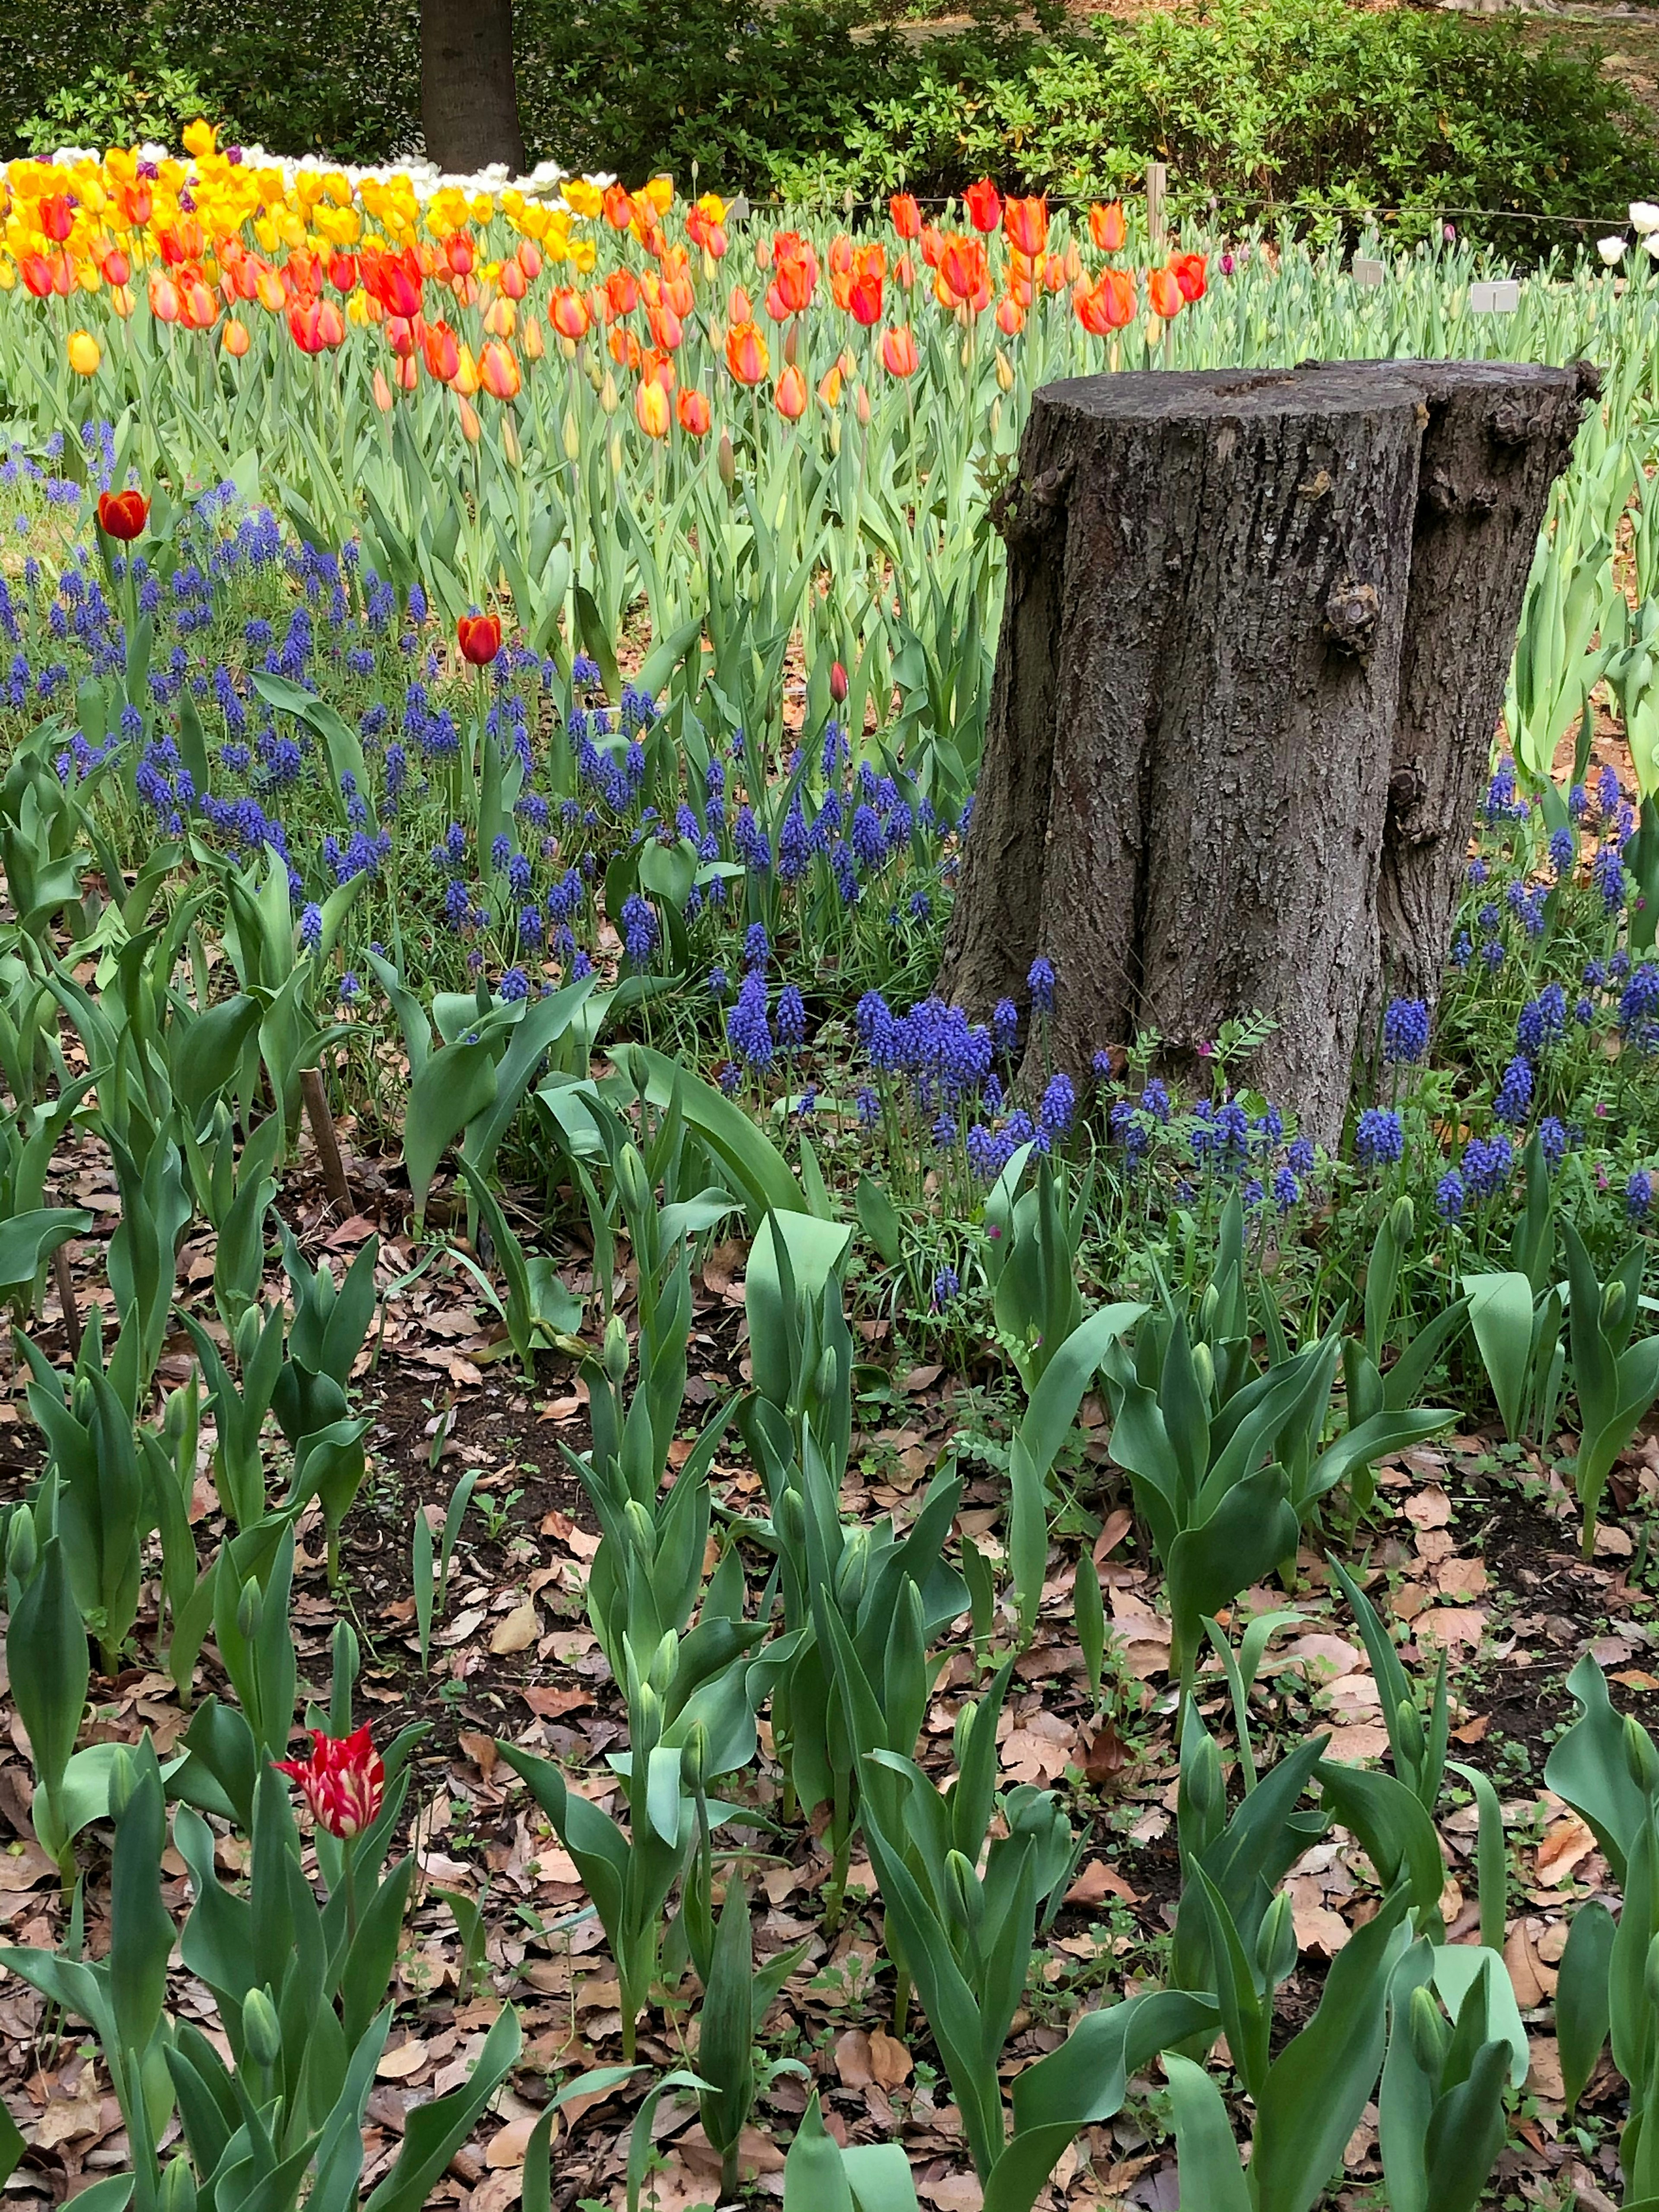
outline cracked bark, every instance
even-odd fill
[[[1042,1058],[1086,1075],[1094,1049],[1157,1030],[1165,1066],[1183,1073],[1225,1019],[1261,1010],[1279,1024],[1250,1078],[1327,1141],[1340,1131],[1355,1047],[1382,975],[1379,893],[1387,870],[1391,968],[1438,969],[1478,775],[1494,720],[1539,518],[1578,414],[1573,372],[1368,362],[1262,374],[1162,372],[1069,380],[1039,392],[1000,520],[1009,544],[1009,578],[985,755],[939,988],[980,1016],[1003,995],[1022,1002],[1032,957],[1051,959],[1059,994]],[[1413,805],[1399,804],[1409,762]]]

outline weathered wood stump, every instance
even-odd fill
[[[1032,959],[1045,955],[1058,977],[1047,1047],[1058,1064],[1084,1074],[1096,1049],[1154,1030],[1177,1073],[1226,1019],[1261,1010],[1279,1024],[1251,1077],[1323,1139],[1340,1130],[1357,1039],[1382,990],[1432,998],[1443,963],[1476,793],[1492,739],[1536,533],[1583,410],[1580,372],[1503,364],[1374,362],[1268,372],[1149,373],[1066,380],[1036,394],[1013,486],[999,504],[1010,570],[986,750],[939,988],[978,1015],[1005,996],[1023,1003]]]

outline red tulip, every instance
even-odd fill
[[[848,288],[848,306],[855,321],[864,327],[871,327],[879,321],[883,308],[883,283],[879,276],[861,274],[854,277]]]
[[[775,402],[780,414],[791,422],[798,421],[805,411],[810,396],[805,379],[799,367],[791,362],[785,368],[777,383],[775,394]]]
[[[118,249],[112,248],[103,256],[100,268],[105,282],[114,288],[126,284],[131,273],[128,256]]]
[[[980,238],[956,234],[942,240],[938,266],[939,282],[950,296],[942,303],[952,307],[959,304],[982,305],[981,294],[988,295],[988,269],[985,248]]]
[[[831,699],[837,705],[844,703],[848,695],[850,686],[847,670],[842,663],[838,659],[832,663],[829,683]]]
[[[133,488],[116,493],[105,492],[100,495],[97,511],[99,526],[107,536],[125,544],[133,542],[143,532],[148,520],[149,502],[143,494]]]
[[[471,665],[479,667],[486,666],[496,657],[501,645],[501,627],[499,618],[492,614],[461,616],[457,624],[457,641],[463,658]]]
[[[769,352],[764,338],[751,320],[737,323],[728,333],[726,349],[728,368],[735,381],[751,388],[764,380],[769,369]]]
[[[701,391],[689,388],[679,391],[676,399],[676,413],[680,428],[690,435],[700,437],[708,434],[711,425],[711,413],[708,399]]]
[[[404,247],[399,254],[384,253],[361,257],[362,282],[372,297],[378,301],[387,314],[410,319],[420,312],[423,295],[423,276],[421,265],[411,248]]]
[[[605,189],[604,195],[604,212],[606,222],[612,228],[621,231],[629,229],[635,218],[634,203],[627,191],[618,185],[614,184]]]
[[[53,274],[52,264],[44,255],[31,251],[20,256],[19,265],[26,289],[34,298],[50,297],[53,290]]]
[[[1094,204],[1090,208],[1089,219],[1091,239],[1097,249],[1103,252],[1116,252],[1125,243],[1126,228],[1123,208],[1119,202],[1108,204]]]
[[[902,240],[913,240],[919,239],[921,233],[921,217],[920,205],[914,195],[905,192],[893,195],[889,202],[890,214],[896,233]]]
[[[471,240],[468,234],[463,232],[453,234],[445,243],[445,254],[449,270],[454,276],[464,276],[471,274],[474,266],[474,252]]]
[[[120,201],[125,219],[129,228],[138,228],[146,226],[149,222],[153,210],[153,197],[148,183],[137,183],[122,187]]]
[[[41,198],[38,204],[38,213],[41,229],[54,243],[62,244],[70,239],[74,223],[74,206],[65,194]]]
[[[1176,256],[1169,264],[1184,300],[1194,303],[1204,296],[1206,287],[1206,258],[1196,252]]]
[[[997,230],[1001,219],[1001,200],[996,187],[988,179],[983,179],[968,187],[963,198],[970,220],[977,231],[988,234]]]
[[[356,1838],[373,1821],[383,1802],[386,1776],[384,1764],[372,1745],[370,1729],[367,1725],[345,1738],[331,1738],[320,1730],[313,1729],[313,1748],[309,1759],[272,1762],[276,1768],[298,1784],[315,1822],[343,1841]]]
[[[1012,246],[1019,252],[1032,260],[1045,249],[1048,227],[1048,212],[1045,195],[1022,198],[1008,198],[1003,207],[1003,226]]]
[[[330,257],[328,266],[329,281],[341,295],[348,295],[356,289],[358,277],[358,265],[356,257],[343,252],[337,252]]]
[[[919,355],[912,331],[908,325],[888,329],[882,334],[881,354],[884,364],[890,374],[902,379],[907,379],[916,372],[920,365]]]
[[[558,336],[574,343],[585,336],[592,322],[587,309],[580,295],[570,288],[557,288],[551,294],[549,303],[549,317]]]

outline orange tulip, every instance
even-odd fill
[[[43,197],[37,204],[38,218],[43,233],[55,243],[62,244],[67,241],[73,229],[75,209],[67,195]]]
[[[358,264],[356,257],[343,252],[337,252],[329,258],[328,269],[329,281],[343,296],[356,289],[358,277]]]
[[[1188,302],[1195,302],[1205,295],[1206,286],[1206,263],[1205,256],[1196,253],[1188,253],[1175,257],[1169,264],[1184,300]]]
[[[502,264],[499,274],[500,290],[509,299],[515,301],[522,300],[526,295],[528,288],[525,273],[516,259],[508,259]]]
[[[1008,295],[1000,303],[996,315],[997,326],[1007,337],[1018,336],[1023,328],[1026,313],[1025,307],[1017,299]]]
[[[1022,198],[1010,198],[1003,204],[1003,227],[1011,244],[1018,252],[1032,260],[1046,248],[1049,217],[1045,195]]]
[[[125,223],[131,228],[142,228],[149,222],[153,209],[153,197],[148,184],[143,182],[123,186],[120,195],[120,202]]]
[[[255,283],[257,296],[262,307],[271,313],[281,312],[286,302],[286,296],[281,280],[276,272],[262,264],[256,274]]]
[[[521,334],[522,347],[526,358],[533,362],[539,361],[544,356],[545,349],[544,334],[538,317],[532,314],[526,318]]]
[[[232,319],[227,320],[222,336],[222,349],[234,358],[240,359],[246,356],[251,345],[251,337],[247,327],[239,320]]]
[[[516,258],[526,279],[533,282],[540,275],[544,264],[544,257],[538,245],[532,240],[522,239],[516,248]]]
[[[398,254],[382,252],[360,257],[362,279],[367,290],[378,300],[386,313],[410,319],[421,310],[423,286],[423,270],[412,249],[405,246]]]
[[[681,428],[689,434],[697,437],[706,435],[711,427],[711,412],[708,400],[701,391],[692,388],[680,390],[676,398],[676,413]]]
[[[554,328],[559,336],[574,343],[584,337],[590,326],[590,317],[580,295],[568,288],[557,288],[551,294],[549,303],[549,316]]]
[[[603,288],[607,305],[606,321],[633,312],[639,301],[639,289],[635,279],[629,270],[621,269],[611,271],[606,278]]]
[[[787,365],[778,380],[775,395],[777,410],[786,419],[793,422],[799,419],[805,410],[809,398],[808,389],[800,368],[792,362]]]
[[[381,368],[378,365],[373,373],[372,384],[373,397],[377,409],[384,414],[390,413],[395,403],[392,392]]]
[[[219,304],[213,291],[201,276],[196,276],[180,286],[180,319],[187,329],[202,330],[211,328],[217,319]],[[337,319],[337,312],[330,306],[328,312]],[[342,339],[344,327],[341,325]]]
[[[884,331],[881,341],[881,354],[884,364],[890,374],[901,379],[907,379],[915,374],[921,363],[914,334],[908,325],[888,328]]]
[[[1080,324],[1091,334],[1103,337],[1127,325],[1136,311],[1133,277],[1127,271],[1109,269],[1103,270],[1092,286],[1079,283],[1073,293],[1074,311]]]
[[[20,256],[19,265],[26,289],[35,298],[49,298],[54,289],[52,265],[44,255],[31,252]]]
[[[1165,321],[1172,320],[1181,311],[1186,301],[1178,280],[1171,268],[1151,270],[1147,276],[1147,290],[1149,303],[1153,313]]]
[[[996,187],[988,179],[982,179],[968,187],[963,195],[963,202],[970,220],[977,232],[988,234],[996,230],[1001,219],[1001,201]]]
[[[112,249],[104,255],[100,265],[101,273],[106,283],[117,287],[127,284],[131,273],[130,263],[126,254],[118,249]]]
[[[603,203],[605,219],[611,228],[618,231],[629,230],[635,220],[635,207],[629,194],[619,185],[614,184],[605,190]]]
[[[921,217],[920,205],[914,195],[904,192],[893,195],[889,201],[890,216],[896,233],[902,240],[913,240],[919,239],[921,234]]]
[[[456,233],[445,242],[445,254],[450,271],[457,276],[466,276],[472,272],[475,259],[472,241],[466,233]]]
[[[158,274],[151,276],[149,288],[149,302],[153,316],[158,320],[169,325],[178,319],[180,304],[177,285],[171,277]]]
[[[751,321],[753,312],[750,295],[744,287],[738,285],[733,287],[728,297],[728,313],[731,323],[734,325]]]
[[[634,410],[640,427],[648,437],[659,440],[667,436],[673,418],[669,393],[655,378],[647,378],[636,385],[634,399]]]
[[[1098,251],[1109,253],[1121,250],[1126,240],[1126,225],[1123,209],[1120,203],[1091,204],[1089,214],[1090,228],[1092,243]]]
[[[422,348],[428,373],[435,380],[447,384],[458,374],[459,364],[459,340],[456,334],[445,320],[424,325]]]
[[[485,344],[479,357],[478,374],[480,385],[492,398],[505,402],[515,398],[520,388],[520,374],[516,358],[509,348],[499,340],[493,339]]]
[[[735,381],[747,387],[756,386],[766,379],[769,369],[769,354],[766,341],[752,321],[746,320],[735,324],[726,337],[726,350],[728,368]]]
[[[807,256],[779,261],[774,288],[781,297],[787,313],[802,313],[810,303],[816,286],[817,272],[816,257],[811,255]]]
[[[976,311],[988,301],[988,265],[983,242],[978,238],[955,234],[942,241],[938,270],[939,284],[949,296],[940,303],[952,308],[960,304],[972,304]]]

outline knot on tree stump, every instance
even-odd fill
[[[1382,605],[1376,586],[1346,578],[1334,586],[1325,602],[1325,633],[1338,651],[1359,658],[1370,652],[1376,629]]]
[[[1277,1024],[1249,1079],[1325,1142],[1340,1133],[1357,1038],[1375,1018],[1382,989],[1434,1002],[1534,547],[1552,481],[1566,462],[1593,372],[1500,363],[1376,361],[1270,371],[1153,372],[1073,380],[1037,392],[1020,450],[1018,479],[993,510],[1008,544],[1008,583],[984,755],[938,988],[977,1018],[1023,996],[1036,956],[1054,968],[1057,1001],[1021,1076],[1029,1089],[1056,1066],[1086,1081],[1096,1054],[1146,1034],[1199,1042],[1257,1012]]]
[[[1052,532],[1063,518],[1066,495],[1073,471],[1069,463],[1024,478],[1017,477],[992,500],[989,513],[993,526],[1012,547],[1028,548]]]

